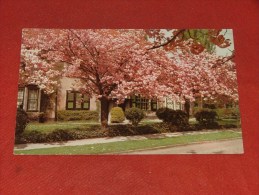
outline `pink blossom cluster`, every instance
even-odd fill
[[[211,54],[205,51],[197,55],[184,51],[176,51],[169,55],[163,48],[150,49],[153,45],[146,37],[146,30],[127,30],[105,29],[72,30],[68,29],[64,30],[60,29],[55,30],[49,29],[25,29],[23,32],[23,41],[21,54],[23,67],[20,71],[20,83],[29,84],[36,84],[47,93],[51,93],[58,88],[60,76],[66,76],[80,79],[79,85],[82,91],[90,96],[104,97],[110,99],[117,99],[120,103],[126,98],[134,94],[139,94],[150,98],[155,97],[159,99],[166,97],[179,101],[185,101],[185,99],[193,101],[198,97],[213,99],[221,97],[227,97],[237,100],[237,88],[235,64],[231,61],[221,64],[217,63],[220,58],[214,54]]]

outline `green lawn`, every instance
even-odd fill
[[[28,124],[25,130],[25,132],[29,132],[35,130],[35,131],[39,131],[43,133],[49,133],[55,130],[61,129],[66,130],[76,129],[77,130],[90,128],[91,126],[95,126],[100,124],[99,122],[93,121],[66,121],[62,122],[49,122],[43,123],[33,122]]]
[[[238,129],[241,125],[240,120],[236,119],[221,119],[216,121],[219,123],[217,124],[222,125],[228,125],[232,124],[233,125],[237,125]],[[193,124],[197,124],[199,123],[195,120],[193,119],[189,121],[189,124],[195,125]]]
[[[241,125],[240,120],[234,119],[223,119],[216,121],[220,124],[218,125],[222,125],[233,124],[238,126],[236,127],[240,127]]]
[[[39,131],[43,133],[49,133],[55,130],[61,129],[66,130],[83,130],[90,129],[91,127],[100,125],[100,123],[95,121],[61,121],[59,122],[48,122],[44,123],[32,122],[28,124],[25,130],[25,132],[29,132],[34,130]],[[221,125],[232,124],[239,126],[237,127],[240,127],[240,122],[235,119],[222,119],[224,120],[220,120],[217,122]],[[152,120],[144,119],[140,124],[146,125],[151,124],[158,123],[161,121],[156,120]],[[192,120],[190,120],[189,124],[197,124],[197,122]]]
[[[188,144],[197,142],[228,139],[235,138],[242,138],[241,132],[227,131],[222,131],[220,132],[213,132],[205,134],[195,135],[185,135],[177,137],[167,138],[160,138],[143,140],[115,142],[111,143],[95,144],[79,146],[67,146],[52,148],[43,149],[25,150],[15,150],[14,153],[17,154],[37,154],[50,155],[54,154],[65,155],[70,155],[75,154],[73,155],[88,154],[98,154],[117,153],[129,151],[131,150],[153,148],[163,146],[170,146],[182,144]]]

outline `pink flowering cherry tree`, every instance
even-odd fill
[[[58,85],[58,78],[64,71],[64,75],[79,79],[78,86],[80,86],[82,92],[90,96],[95,96],[101,101],[101,123],[103,128],[107,128],[108,114],[108,104],[111,99],[115,100],[119,103],[124,101],[128,97],[135,94],[140,94],[146,97],[160,99],[164,97],[170,97],[175,100],[185,102],[193,101],[198,97],[206,98],[229,97],[237,100],[237,87],[235,65],[231,60],[218,57],[214,54],[208,53],[201,45],[190,40],[184,40],[180,35],[186,30],[173,30],[173,38],[165,39],[164,44],[160,33],[150,34],[143,30],[90,29],[86,30],[38,29],[25,29],[23,33],[22,60],[25,65],[21,72],[22,77],[21,82],[33,83],[38,85],[43,89],[49,93],[53,92],[53,88]],[[225,47],[229,44],[228,40],[222,39],[217,30],[210,33],[211,41],[216,44]],[[59,71],[59,62],[65,64],[63,71]],[[147,36],[156,37],[156,41],[151,41]]]
[[[66,63],[66,76],[72,77],[80,79],[81,90],[90,96],[95,96],[101,101],[101,123],[103,128],[107,128],[108,114],[108,104],[110,99],[115,99],[119,102],[123,102],[123,100],[133,94],[140,94],[147,97],[156,97],[161,98],[165,96],[178,97],[169,86],[161,82],[164,78],[164,74],[169,66],[171,71],[177,68],[169,58],[163,48],[152,50],[148,49],[153,46],[146,38],[146,34],[144,30],[111,30],[107,29],[97,30],[53,30],[31,29],[26,29],[25,33],[30,36],[24,37],[24,43],[29,50],[38,51],[37,60],[44,62],[44,66],[48,66],[49,70],[53,70],[58,61]],[[169,82],[173,85],[175,78],[172,78]]]
[[[230,39],[225,37],[227,30],[219,29],[150,29],[145,31],[149,38],[153,40],[154,45],[149,49],[151,50],[163,47],[167,51],[170,53],[173,61],[172,63],[178,65],[178,71],[173,73],[177,79],[177,84],[175,88],[174,84],[169,87],[174,87],[173,91],[183,98],[185,110],[188,115],[190,108],[190,102],[195,100],[198,97],[205,99],[223,99],[233,101],[237,101],[238,98],[237,91],[236,68],[233,60],[235,56],[235,52],[233,50],[231,55],[223,57],[215,55],[214,51],[216,47],[221,48],[227,48],[232,44]],[[172,71],[167,71],[168,76],[164,76],[165,82],[170,85],[170,80]]]
[[[60,71],[60,67],[58,70],[58,65],[55,67],[39,57],[40,50],[34,49],[30,49],[26,48],[24,44],[22,44],[21,51],[21,63],[19,71],[19,84],[20,86],[31,85],[36,85],[47,94],[51,94],[56,91],[56,90],[59,85],[59,79],[62,75],[62,71]]]
[[[215,53],[209,53],[204,51],[198,54],[194,54],[190,52],[175,52],[172,58],[173,62],[178,65],[177,78],[180,88],[178,89],[178,93],[175,91],[178,95],[184,98],[185,105],[187,114],[189,111],[189,107],[188,103],[194,101],[198,98],[201,98],[205,100],[209,99],[212,100],[227,99],[236,102],[238,101],[237,81],[236,72],[236,65],[232,60],[224,61],[224,58],[216,55]]]

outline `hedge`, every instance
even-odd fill
[[[63,141],[74,140],[93,138],[107,137],[124,136],[139,135],[159,133],[175,132],[190,131],[195,131],[204,129],[205,128],[197,124],[198,125],[190,125],[188,128],[182,129],[167,123],[162,122],[158,123],[143,125],[136,126],[128,125],[115,125],[109,126],[109,131],[101,131],[101,125],[94,125],[90,128],[82,129],[84,130],[72,129],[68,130],[58,129],[50,133],[43,133],[39,131],[33,130],[35,131],[25,132],[20,135],[16,135],[15,144],[30,143],[43,143]],[[236,125],[230,124],[226,124],[228,125],[219,126],[218,129],[237,128]]]
[[[57,111],[57,119],[61,121],[65,121],[82,120],[89,120],[98,121],[99,117],[99,115],[97,111],[81,110],[60,110],[62,111]]]

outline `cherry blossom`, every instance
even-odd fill
[[[21,52],[22,63],[20,83],[35,84],[48,93],[52,93],[59,84],[59,79],[62,75],[79,79],[77,85],[82,92],[90,96],[95,96],[101,101],[101,121],[103,128],[107,127],[108,113],[108,104],[109,100],[113,100],[119,103],[135,94],[140,94],[148,98],[156,98],[161,99],[165,97],[169,97],[175,100],[183,102],[187,100],[192,101],[199,97],[212,99],[221,96],[226,96],[237,100],[237,91],[235,65],[232,60],[220,65],[217,62],[221,59],[214,54],[209,53],[188,41],[180,43],[188,49],[188,44],[191,45],[189,53],[187,49],[180,49],[176,50],[171,54],[163,47],[154,47],[154,42],[147,38],[147,31],[143,30],[99,29],[76,30],[66,29],[25,29],[23,33],[22,54]],[[214,42],[218,41],[222,44],[228,42],[222,39],[218,40],[218,35],[215,33]],[[173,31],[174,34],[181,31]]]

